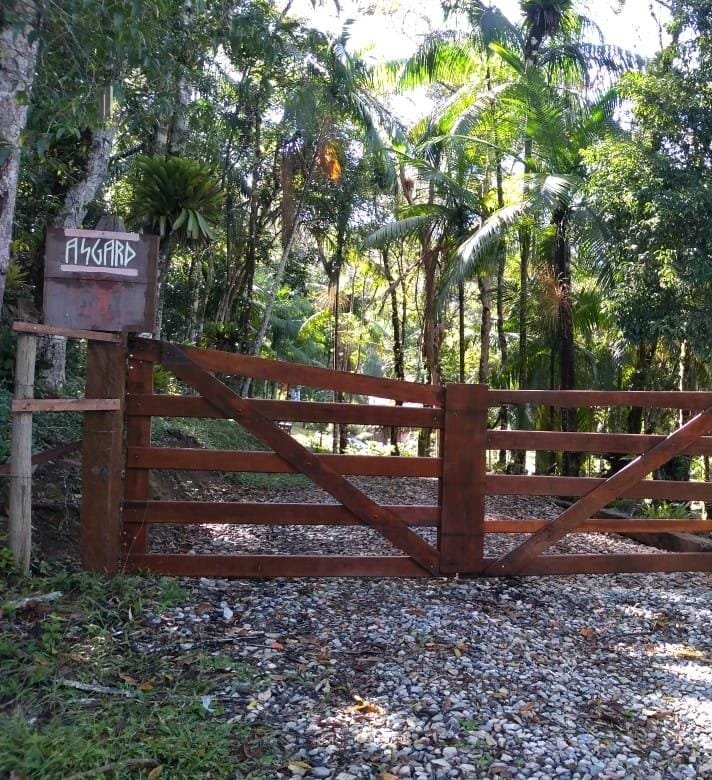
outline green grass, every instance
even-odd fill
[[[189,437],[201,446],[210,449],[267,451],[267,447],[232,420],[222,419],[180,418],[155,418],[153,426],[153,443],[160,446],[176,435]],[[302,474],[276,474],[257,472],[236,472],[224,474],[226,479],[236,485],[261,489],[283,490],[297,489],[309,486],[312,482]]]
[[[213,655],[196,644],[184,653],[175,641],[162,646],[160,631],[149,632],[143,619],[146,611],[158,614],[189,599],[179,582],[173,579],[120,576],[110,580],[84,573],[21,578],[12,573],[8,554],[0,557],[0,777],[68,778],[116,763],[112,778],[162,778],[262,778],[274,759],[258,729],[236,721],[221,704],[220,692],[253,679],[252,669],[241,661]],[[54,602],[23,607],[17,604],[24,595],[48,593],[61,590],[62,596]],[[155,642],[155,650],[142,649],[135,637]]]

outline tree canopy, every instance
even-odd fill
[[[0,295],[4,320],[41,311],[44,234],[48,226],[93,227],[103,214],[117,214],[132,228],[157,233],[161,241],[159,310],[155,331],[165,338],[420,381],[481,381],[508,388],[695,388],[705,381],[712,356],[710,177],[712,158],[712,2],[681,0],[670,4],[669,43],[647,63],[609,44],[577,2],[521,1],[516,19],[479,0],[444,1],[442,26],[426,33],[409,59],[377,63],[352,48],[348,23],[334,36],[295,14],[290,2],[223,0],[38,4],[30,0],[10,0],[0,14]],[[576,431],[577,411],[549,412],[546,424]],[[655,425],[638,411],[628,416],[631,433]],[[542,424],[542,410],[523,410],[519,426]],[[407,94],[420,110],[400,116],[394,107]]]

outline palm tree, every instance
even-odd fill
[[[317,184],[324,184],[334,192],[338,202],[336,248],[329,273],[332,283],[337,283],[342,260],[346,222],[350,214],[355,193],[344,168],[348,163],[347,147],[350,140],[357,138],[385,176],[386,183],[390,177],[387,151],[390,141],[402,132],[398,123],[374,95],[371,73],[364,61],[346,50],[348,29],[337,40],[330,41],[320,33],[311,31],[302,82],[292,89],[285,104],[283,126],[289,137],[281,147],[282,223],[282,249],[263,313],[261,323],[251,349],[253,354],[258,354],[266,333],[273,305],[300,229],[305,221],[311,200],[318,197]]]
[[[501,97],[515,109],[524,102],[527,110],[527,123],[532,155],[525,167],[520,201],[496,211],[483,225],[481,229],[460,245],[458,277],[466,276],[473,265],[513,228],[519,226],[519,240],[522,241],[522,218],[526,217],[526,233],[535,238],[536,254],[544,264],[556,305],[556,327],[553,331],[552,352],[558,356],[558,386],[562,389],[576,388],[575,359],[574,302],[572,291],[572,253],[575,246],[581,258],[595,247],[600,236],[600,223],[587,205],[584,196],[585,169],[583,163],[584,150],[603,136],[617,130],[613,117],[615,94],[606,94],[591,105],[571,97],[561,98],[552,93],[537,73],[530,71],[521,62],[522,80]],[[576,431],[576,409],[562,411],[562,431]],[[520,347],[520,381],[528,381],[525,350]],[[573,459],[567,457],[565,464],[567,473],[576,469]],[[520,309],[520,336],[523,321],[526,329],[526,313]]]

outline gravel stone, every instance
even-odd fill
[[[133,641],[140,653],[203,652],[229,658],[235,666],[235,679],[221,670],[213,698],[223,717],[256,724],[276,755],[273,767],[262,771],[269,780],[291,779],[290,762],[307,764],[306,777],[340,780],[379,780],[385,775],[423,780],[455,778],[570,778],[577,780],[677,780],[712,777],[712,575],[706,572],[662,575],[615,575],[496,579],[286,579],[235,581],[213,578],[182,580],[190,596],[180,608],[143,614]],[[386,540],[367,528],[214,526],[180,528],[180,549],[200,553],[303,553],[383,555],[396,554]],[[383,504],[435,504],[436,481],[372,479],[352,480]],[[553,551],[575,554],[645,552],[649,549],[615,535],[573,534],[558,542]],[[501,496],[487,498],[488,516],[554,518],[562,510],[546,499]],[[255,488],[236,488],[229,501],[326,502],[320,491],[307,488],[266,495]],[[523,540],[518,536],[490,535],[486,539],[487,556],[502,554]],[[167,528],[162,526],[152,543],[165,552]],[[418,529],[427,539],[434,540],[433,529]]]

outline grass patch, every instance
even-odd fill
[[[176,640],[162,643],[161,632],[147,629],[146,617],[182,604],[190,597],[174,579],[120,576],[110,580],[86,573],[58,574],[24,579],[13,574],[7,554],[0,557],[0,689],[0,777],[67,778],[114,764],[112,778],[262,778],[274,760],[259,729],[237,721],[223,703],[231,686],[250,684],[254,673],[243,661],[214,655],[196,645],[183,652]],[[22,601],[29,595],[57,592],[62,595],[50,601]]]
[[[180,418],[154,418],[153,429],[153,444],[158,446],[165,445],[172,437],[188,437],[200,446],[209,449],[253,451],[268,451],[267,447],[232,420],[224,419]],[[305,475],[294,474],[251,472],[230,472],[224,474],[225,479],[239,486],[262,489],[282,490],[299,489],[309,486],[311,482]]]

